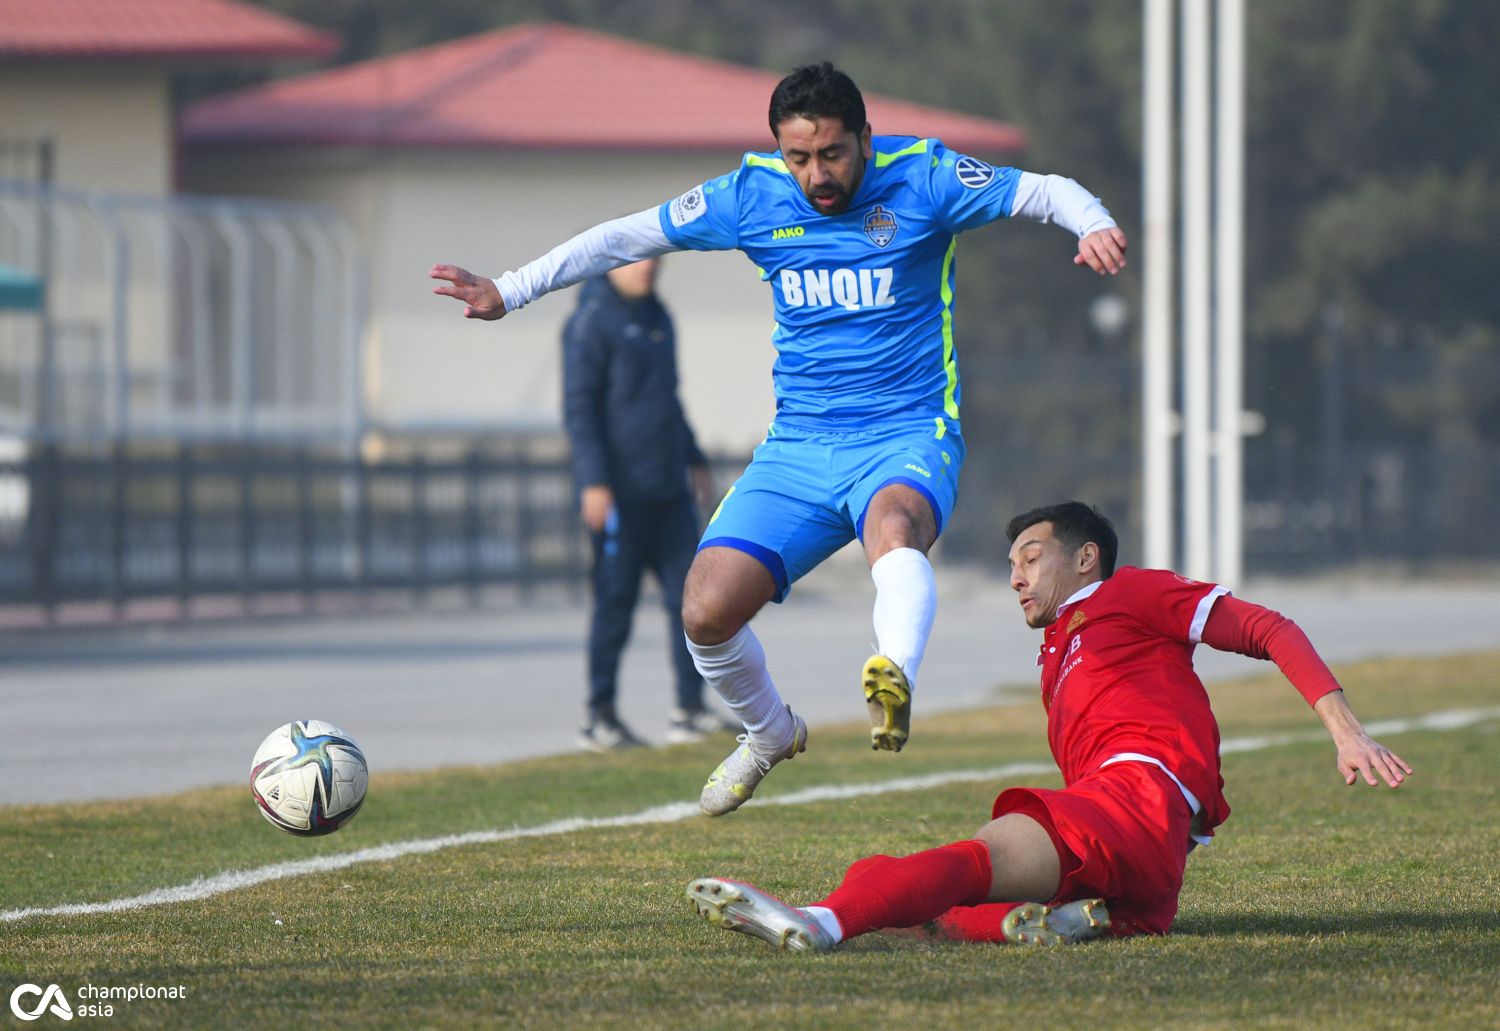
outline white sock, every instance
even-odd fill
[[[721,644],[699,645],[688,638],[687,647],[701,676],[745,726],[751,745],[762,755],[776,754],[784,750],[795,734],[795,725],[769,674],[763,647],[747,624],[737,634]]]
[[[831,935],[835,944],[845,939],[842,927],[833,911],[825,907],[815,906],[801,907],[801,911],[812,917],[826,931]]]
[[[911,685],[915,685],[917,674],[934,621],[937,601],[934,573],[925,554],[914,548],[898,548],[885,554],[872,565],[871,573],[877,592],[873,613],[873,621],[878,651],[902,669]]]

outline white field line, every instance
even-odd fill
[[[551,836],[587,830],[682,822],[699,816],[697,803],[683,802],[654,807],[619,816],[599,818],[572,817],[534,826],[475,832],[386,844],[336,855],[273,864],[249,870],[229,871],[183,884],[101,902],[0,910],[0,922],[14,922],[34,917],[84,915],[118,912],[205,899],[271,881],[334,871],[364,863],[381,862],[458,847]],[[958,783],[1005,780],[1014,776],[1056,774],[1056,766],[1050,762],[1022,762],[984,769],[957,770],[856,785],[825,785],[756,800],[757,808],[772,805],[788,806],[922,790]],[[1416,730],[1453,730],[1500,717],[1500,707],[1442,711],[1415,718],[1374,721],[1365,727],[1372,736],[1386,736]],[[1326,741],[1326,732],[1317,731],[1222,740],[1221,753],[1251,752],[1289,744]]]

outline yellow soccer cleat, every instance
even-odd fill
[[[900,752],[909,738],[911,689],[906,676],[899,666],[884,656],[878,654],[871,657],[863,666],[862,685],[872,724],[871,733],[872,749]]]
[[[1076,943],[1101,936],[1110,927],[1110,918],[1103,899],[1093,898],[1066,903],[1055,907],[1049,907],[1040,903],[1025,903],[1014,908],[1004,917],[1001,927],[1005,940],[1013,944],[1046,946]]]

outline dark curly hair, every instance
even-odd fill
[[[826,62],[799,67],[781,80],[773,92],[769,109],[769,123],[773,136],[778,136],[778,126],[791,118],[802,117],[813,119],[824,117],[837,117],[846,129],[857,134],[864,129],[867,121],[864,100],[858,88],[850,77]]]

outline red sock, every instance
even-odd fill
[[[843,880],[847,882],[853,878],[888,863],[897,861],[897,857],[881,854],[877,854],[856,861],[848,867]]]
[[[1002,921],[1010,911],[1023,903],[1013,902],[1002,902],[968,906],[957,906],[938,917],[933,928],[933,934],[943,940],[974,942],[996,942],[1005,940],[1001,930]]]
[[[954,907],[981,903],[988,897],[992,875],[988,846],[977,839],[955,843],[901,858],[871,857],[851,865],[841,885],[823,901],[814,904],[833,911],[848,938],[885,927],[912,927],[935,919]]]

